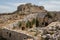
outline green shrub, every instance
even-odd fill
[[[31,26],[31,22],[29,21],[27,21],[26,26],[28,28],[32,27]]]
[[[32,25],[35,24],[36,24],[36,19],[33,19],[32,21]]]
[[[52,16],[50,12],[48,12],[46,16],[49,18],[52,18]]]
[[[39,22],[36,18],[36,27],[38,27],[39,26]]]
[[[18,25],[19,29],[20,28],[22,24],[19,20]]]

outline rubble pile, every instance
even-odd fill
[[[52,22],[51,24],[46,27],[46,28],[42,30],[43,33],[41,35],[41,39],[44,40],[60,40],[60,24],[59,26],[60,23],[58,22]]]
[[[36,33],[34,37],[35,37],[36,40],[39,40],[37,39],[42,40],[60,40],[60,22],[52,22],[52,23],[45,27],[35,28],[35,31],[34,29],[32,30]]]

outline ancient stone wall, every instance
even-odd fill
[[[30,4],[24,4],[26,5],[21,5],[17,7],[17,11],[27,13],[33,13],[44,12],[46,11],[43,6],[38,6]]]
[[[2,29],[2,37],[7,39],[8,40],[25,40],[32,39],[33,40],[33,37],[30,36],[23,33],[18,32],[9,30],[7,29]]]

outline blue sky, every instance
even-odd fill
[[[22,5],[20,4],[30,3],[35,4],[40,6],[44,6],[46,10],[51,11],[60,11],[60,0],[0,0],[0,13],[8,12],[6,13],[11,12],[12,12],[16,10],[17,10],[17,6]]]

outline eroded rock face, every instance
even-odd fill
[[[37,28],[34,30],[33,31],[35,31],[38,34],[35,36],[36,38],[35,39],[39,39],[39,37],[42,38],[40,40],[60,40],[60,22],[53,22],[49,25],[47,27]],[[38,37],[38,36],[40,36]],[[36,31],[35,30],[36,30]]]
[[[43,26],[41,25],[45,26],[46,24],[46,26],[52,22],[58,20],[60,20],[59,16],[60,14],[59,13],[55,15],[57,16],[54,16],[55,12],[50,12],[51,15],[52,13],[52,18],[48,18],[51,16],[46,16],[48,11],[45,10],[43,6],[39,6],[31,4],[32,3],[28,3],[26,4],[20,5],[16,8],[18,9],[12,13],[5,14],[7,13],[3,14],[0,14],[0,19],[2,22],[1,23],[5,22],[9,20],[12,21],[10,20],[14,21],[13,20],[23,19],[26,15],[33,14],[31,13],[36,14],[37,12],[38,15],[34,17],[38,17],[37,18],[39,22],[39,26]]]
[[[33,5],[30,3],[26,3],[28,4],[21,5],[17,7],[17,11],[20,11],[25,13],[30,12],[31,13],[42,12],[46,11],[43,6],[39,6]]]
[[[34,13],[34,14],[37,13],[45,12],[46,11],[43,6],[39,6],[33,5],[30,3],[26,3],[28,4],[24,4],[17,7],[17,10],[12,13],[6,13],[0,14],[0,23],[7,23],[7,21],[12,21],[16,20],[23,19],[26,15]]]
[[[60,24],[59,26],[60,22],[52,22],[51,24],[46,27],[44,28],[46,29],[43,28],[42,32],[43,30],[42,36],[41,36],[43,40],[60,40],[59,38],[60,36],[60,31],[59,33],[60,29]],[[43,31],[44,29],[45,31]],[[46,33],[44,32],[46,31]]]

